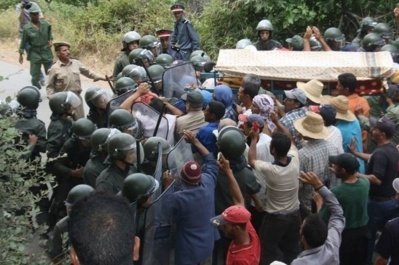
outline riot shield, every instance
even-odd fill
[[[132,107],[132,113],[135,118],[140,121],[143,127],[144,134],[144,138],[148,138],[154,136],[158,136],[167,139],[169,131],[169,124],[168,120],[164,117],[162,117],[159,123],[159,127],[158,127],[156,135],[154,135],[154,131],[155,131],[158,120],[161,114],[151,107],[141,102],[135,102]]]
[[[120,105],[129,97],[134,94],[135,90],[130,90],[121,95],[118,96],[112,99],[108,102],[106,110],[107,121],[107,125],[109,128],[109,115],[116,109],[120,108]]]
[[[162,79],[162,93],[164,97],[169,98],[180,98],[183,93],[184,93],[186,88],[193,89],[198,87],[198,86],[193,65],[188,62],[186,63],[182,63],[167,69],[164,71]]]
[[[180,177],[180,173],[182,168],[185,163],[191,160],[195,160],[193,158],[193,154],[191,146],[191,144],[187,143],[185,139],[183,138],[182,137],[179,141],[168,154],[167,157],[167,167],[170,171],[173,177],[177,178]]]
[[[144,235],[141,244],[141,260],[140,264],[145,265],[166,265],[171,264],[169,261],[172,256],[173,237],[171,232],[172,222],[162,215],[162,200],[166,194],[174,191],[174,181],[167,189],[162,192],[161,188],[155,191],[151,197],[152,204],[145,210],[144,217]],[[161,144],[158,144],[158,157],[154,177],[159,183],[162,183],[162,149]],[[161,231],[166,231],[166,233],[158,233]]]

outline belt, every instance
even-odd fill
[[[272,213],[266,212],[266,214],[276,216],[285,216],[293,214],[297,214],[299,213],[299,209],[297,209],[288,211],[285,210]]]
[[[385,196],[370,196],[370,200],[377,202],[381,202],[388,201],[394,199],[394,197],[392,196],[387,197]]]

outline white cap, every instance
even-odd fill
[[[285,265],[287,264],[279,261],[274,261],[269,265]]]

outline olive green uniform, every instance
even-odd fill
[[[106,167],[107,166],[104,161],[104,158],[99,155],[93,155],[87,162],[84,169],[83,174],[83,179],[85,184],[89,185],[94,188],[96,187],[96,180],[97,178]]]
[[[114,80],[116,81],[117,78],[116,78],[119,73],[121,73],[124,67],[130,64],[128,54],[124,51],[120,53],[115,63],[113,73]]]
[[[30,62],[30,73],[32,78],[31,81],[32,85],[38,87],[40,90],[41,86],[39,82],[40,80],[41,65],[43,65],[46,73],[50,67],[53,59],[53,55],[49,46],[49,41],[53,40],[51,26],[46,20],[41,19],[40,21],[39,28],[36,27],[30,22],[23,27],[21,43],[20,42],[19,53],[23,55],[25,46],[28,44],[30,47],[28,51],[27,58]]]
[[[98,177],[96,181],[96,190],[99,191],[107,192],[115,194],[122,190],[123,184],[124,179],[129,175],[137,172],[136,168],[132,166],[127,168],[126,170],[122,170],[112,163],[111,165],[104,169]]]
[[[53,113],[50,124],[48,128],[47,139],[48,137],[47,144],[47,156],[50,158],[54,158],[60,155],[61,150],[64,144],[71,135],[72,121],[70,118],[58,118]]]
[[[46,151],[46,128],[44,122],[36,118],[24,118],[17,121],[14,127],[21,132],[23,139],[27,141],[30,134],[36,135],[39,139],[35,145],[29,145],[24,153],[23,152],[22,158],[26,160],[33,160],[37,157],[40,157],[40,153]]]
[[[57,263],[62,261],[65,255],[65,250],[67,249],[66,242],[63,242],[63,235],[67,233],[68,231],[68,226],[69,218],[70,217],[66,216],[65,217],[58,221],[55,226],[52,232],[50,233],[48,241],[48,253],[50,257],[54,263]]]

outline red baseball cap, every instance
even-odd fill
[[[249,222],[251,218],[251,214],[244,206],[240,205],[233,205],[224,210],[223,213],[215,217],[214,217],[210,220],[213,225],[218,226],[229,223],[234,224],[245,224]]]

